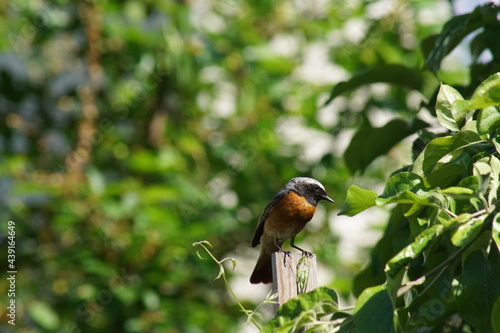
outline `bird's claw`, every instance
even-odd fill
[[[279,252],[283,252],[284,253],[283,262],[284,267],[286,267],[286,259],[287,257],[291,258],[291,252],[283,250],[284,249],[280,249]]]
[[[308,258],[312,258],[313,256],[313,254],[307,251],[302,250],[302,256],[307,256]]]

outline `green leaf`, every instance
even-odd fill
[[[484,142],[478,134],[472,131],[461,131],[452,136],[441,137],[433,140],[428,144],[417,158],[414,163],[412,171],[418,175],[424,177],[431,172],[439,161],[450,153],[454,153],[457,157],[460,156],[461,150],[462,149],[480,142]]]
[[[52,331],[57,329],[60,324],[60,320],[58,315],[50,306],[43,302],[39,301],[35,301],[35,302],[29,305],[28,312],[33,321],[45,329]]]
[[[394,278],[402,268],[403,268],[412,260],[419,256],[429,243],[430,242],[440,235],[443,229],[443,225],[436,224],[425,230],[416,236],[413,242],[401,250],[397,255],[390,259],[386,266],[385,270],[388,277]]]
[[[479,134],[493,133],[496,129],[500,127],[500,111],[497,107],[489,106],[482,109],[479,113],[477,123],[477,129]]]
[[[406,219],[403,214],[405,210],[403,205],[398,205],[391,211],[391,215],[383,236],[377,243],[370,253],[371,260],[370,265],[367,266],[354,277],[352,290],[354,295],[358,296],[368,287],[383,283],[387,279],[384,270],[386,262],[407,245],[407,241],[410,236],[410,229]]]
[[[498,37],[500,34],[500,26],[497,25],[498,20],[495,14],[499,13],[498,12],[498,6],[490,6],[495,10],[492,19],[489,21],[494,24],[486,24],[484,28],[484,44],[491,52],[493,56],[493,59],[500,59],[500,46],[498,42]]]
[[[379,198],[376,202],[378,206],[383,206],[389,204],[398,203],[402,203],[418,205],[432,205],[430,201],[427,199],[428,193],[425,192],[421,193],[422,197],[412,192],[408,191],[403,191],[395,195],[386,199]]]
[[[440,187],[445,187],[450,185],[455,179],[459,178],[462,173],[466,170],[468,166],[456,163],[450,163],[452,164],[447,164],[441,167],[434,170],[426,177],[425,176],[426,185],[433,188]],[[467,156],[467,154],[462,154]]]
[[[500,250],[500,214],[496,214],[496,215],[493,221],[492,230],[492,237],[498,249]]]
[[[319,302],[324,302],[321,312],[317,312],[317,315],[320,316],[337,311],[338,296],[334,289],[326,287],[320,287],[308,292],[297,296],[289,300],[278,309],[277,316],[293,318],[299,315],[304,311],[314,308]]]
[[[462,272],[456,279],[458,282],[458,289],[456,293],[456,301],[459,313],[466,322],[473,327],[473,330],[479,332],[488,332],[492,331],[491,323],[492,309],[495,302],[500,294],[500,285],[498,268],[494,269],[491,262],[484,256],[482,251],[475,251],[468,256],[464,263]]]
[[[477,219],[472,219],[461,225],[454,231],[451,237],[451,241],[455,246],[460,247],[467,244],[475,238],[475,237],[480,231],[484,221],[484,219],[481,218]]]
[[[444,156],[452,151],[452,147],[454,140],[452,136],[447,136],[434,139],[427,145],[414,162],[412,171],[419,176],[423,177],[431,171],[434,167],[437,162]]]
[[[468,199],[473,196],[474,196],[475,191],[469,188],[465,187],[457,186],[453,186],[439,191],[442,193],[457,199]]]
[[[472,175],[462,179],[458,184],[458,186],[467,188],[472,190],[475,192],[479,190],[480,188],[479,180],[478,177]]]
[[[453,17],[444,26],[435,43],[434,47],[426,58],[424,67],[434,72],[438,71],[445,56],[449,54],[462,40],[466,36],[473,31],[479,28],[484,24],[480,12],[480,8],[476,8],[472,13]]]
[[[459,100],[463,100],[463,98],[457,90],[450,86],[443,84],[441,84],[438,94],[435,108],[436,110],[437,118],[440,124],[449,129],[455,131],[459,131],[459,126],[453,114],[452,110],[452,106],[455,101]]]
[[[354,313],[354,319],[356,326],[358,332],[383,333],[387,333],[394,332],[393,317],[394,308],[387,292],[385,284],[365,289],[358,299],[355,306]]]
[[[473,94],[470,100],[470,105],[471,109],[482,109],[491,106],[495,106],[500,105],[500,73],[495,73],[482,82],[476,89]]]
[[[498,297],[495,302],[492,309],[491,322],[491,323],[493,330],[494,333],[500,333],[500,297]]]
[[[428,59],[435,46],[438,39],[440,35],[438,34],[435,34],[427,36],[420,41],[420,49],[425,59]]]
[[[455,119],[456,123],[460,125],[469,111],[474,110],[471,107],[470,101],[457,99],[453,102],[451,110],[453,118]]]
[[[372,191],[360,188],[355,185],[351,185],[347,193],[346,199],[338,215],[342,215],[353,216],[367,209],[376,205],[377,194]]]
[[[452,104],[452,113],[454,118],[457,123],[471,110],[482,109],[490,107],[494,107],[500,105],[500,73],[494,74],[484,81],[477,87],[470,100],[466,101],[457,99]],[[483,123],[483,129],[488,125]],[[490,112],[487,113],[491,115],[496,116]],[[489,132],[487,130],[483,133]],[[488,122],[491,123],[492,119]]]
[[[487,163],[483,161],[477,161],[473,166],[473,174],[477,176],[480,175],[487,175],[489,176],[492,171],[490,164]]]
[[[405,191],[409,191],[413,193],[417,193],[423,189],[423,182],[421,177],[414,173],[408,172],[401,172],[396,174],[389,179],[386,184],[383,192],[379,197],[385,199],[396,196],[401,192]]]
[[[452,226],[452,228],[454,224],[458,225],[462,225],[462,224],[467,222],[467,221],[471,220],[472,216],[472,215],[468,213],[464,213],[459,215],[458,216],[446,221],[442,223],[446,228]]]
[[[497,203],[498,195],[498,190],[500,186],[500,183],[498,179],[491,178],[493,179],[490,180],[490,186],[488,196],[488,204],[491,206],[495,205],[496,201]]]
[[[500,160],[494,155],[493,154],[490,158],[490,164],[492,172],[492,179],[499,180],[500,178]]]
[[[329,103],[338,96],[346,92],[356,89],[365,84],[378,83],[386,83],[398,85],[419,91],[423,83],[422,72],[419,70],[396,64],[390,64],[388,65],[381,65],[373,67],[366,71],[352,77],[349,81],[341,82],[335,86],[325,104],[325,105]]]
[[[391,177],[387,182],[383,192],[376,201],[377,206],[382,206],[393,203],[404,203],[418,205],[434,205],[428,200],[430,193],[424,189],[422,178],[414,173],[408,172],[400,172]]]
[[[344,154],[344,159],[350,171],[353,173],[357,171],[364,171],[369,164],[378,157],[387,154],[389,150],[408,136],[428,126],[428,124],[418,119],[409,122],[401,119],[397,119],[391,121],[382,127],[378,128],[374,128],[370,126],[366,126],[362,127],[356,132]]]
[[[500,135],[498,135],[496,136],[492,139],[493,146],[494,145],[497,152],[500,153]]]
[[[338,296],[334,290],[326,287],[319,287],[307,293],[302,294],[289,300],[278,309],[276,317],[268,322],[261,332],[283,333],[293,331],[302,328],[306,325],[326,315],[331,314],[338,310]]]

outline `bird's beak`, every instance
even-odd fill
[[[326,195],[324,195],[323,194],[322,199],[328,201],[332,203],[335,203],[335,201]]]

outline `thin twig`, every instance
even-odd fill
[[[213,254],[210,251],[208,247],[213,248],[209,241],[203,240],[204,241],[195,242],[191,245],[196,246],[201,246],[216,263],[219,267],[219,274],[215,279],[222,277],[224,282],[226,285],[231,295],[243,313],[244,312],[247,316],[249,321],[250,321],[261,331],[261,327],[254,318],[255,311],[247,310],[241,303],[234,292],[229,283],[227,279],[223,265],[224,261],[231,261],[233,265],[233,271],[236,265],[236,261],[231,257],[225,258],[221,260],[217,260]],[[200,259],[204,259],[197,250],[196,253]]]

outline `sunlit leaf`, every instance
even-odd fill
[[[470,100],[470,107],[474,109],[482,109],[491,106],[495,106],[500,105],[500,73],[495,73],[482,82],[476,89],[473,94]]]
[[[457,90],[450,86],[443,84],[442,83],[437,97],[436,108],[436,112],[438,120],[440,124],[449,129],[455,131],[459,131],[459,126],[457,122],[453,115],[452,108],[453,103],[458,100],[463,100],[463,98]]]
[[[319,316],[336,311],[337,307],[338,299],[338,295],[333,289],[325,287],[320,287],[311,291],[297,296],[288,301],[284,304],[278,309],[277,316],[283,316],[292,318],[300,314],[302,311],[307,310],[315,306],[319,302],[324,302],[322,313],[318,313]]]
[[[346,199],[342,207],[340,212],[337,214],[342,215],[353,216],[367,209],[376,205],[377,194],[372,191],[363,189],[355,185],[351,185],[348,190]]]
[[[492,237],[499,251],[500,251],[500,214],[496,214],[496,215],[493,221],[492,230]]]
[[[479,161],[473,164],[473,171],[475,175],[489,175],[492,171],[490,164],[483,161]]]
[[[383,192],[379,197],[385,199],[395,196],[404,191],[408,191],[414,193],[423,190],[423,182],[421,177],[416,174],[409,172],[401,172],[396,174],[389,179],[386,184]]]
[[[500,110],[496,107],[492,106],[488,106],[483,109],[479,112],[477,124],[477,129],[479,134],[484,134],[494,132],[500,125]]]
[[[473,219],[461,225],[453,232],[451,237],[451,241],[455,246],[459,247],[469,243],[479,233],[485,219]]]
[[[454,187],[449,187],[445,189],[441,190],[440,189],[441,193],[451,196],[455,198],[463,199],[467,199],[471,197],[474,193],[474,190],[470,189],[471,188],[456,186],[452,186]]]
[[[460,154],[460,150],[478,143],[483,142],[481,138],[477,133],[470,131],[459,131],[456,135],[437,138],[431,141],[417,158],[414,163],[412,171],[418,175],[424,177],[431,171],[442,158],[451,153]]]
[[[383,206],[383,205],[396,203],[400,203],[420,205],[428,205],[431,203],[427,199],[427,193],[423,192],[418,195],[410,191],[404,191],[399,192],[395,195],[385,199],[381,198],[377,199],[377,205]]]
[[[458,216],[446,221],[446,222],[442,224],[446,227],[453,226],[453,225],[458,226],[456,225],[461,225],[466,222],[467,222],[472,219],[472,215],[468,213],[464,213],[459,215]]]
[[[268,322],[261,332],[267,332],[271,333],[280,332],[286,332],[303,327],[308,323],[328,314],[331,314],[338,310],[338,297],[335,291],[326,287],[320,287],[291,299],[281,306],[278,310],[275,318]]]

